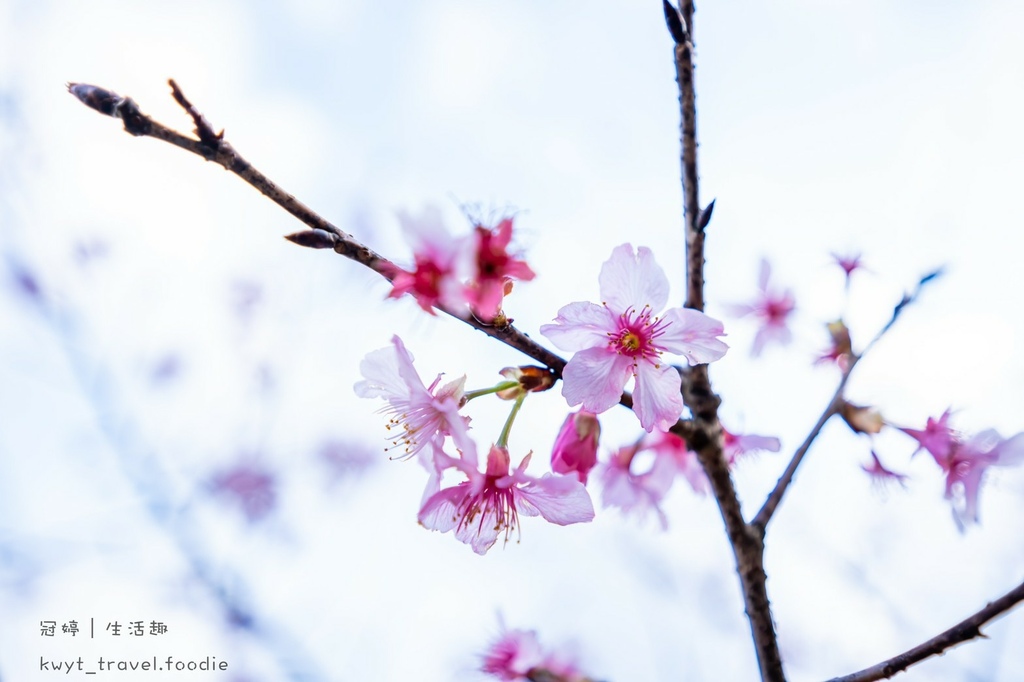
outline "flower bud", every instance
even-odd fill
[[[597,452],[600,433],[600,425],[595,414],[582,409],[575,413],[570,413],[563,424],[554,444],[551,461],[552,470],[560,474],[576,473],[580,481],[585,484],[589,471],[597,464]]]
[[[886,423],[877,408],[867,406],[860,406],[844,401],[839,414],[855,433],[878,434]]]
[[[519,382],[518,386],[497,392],[498,397],[505,400],[512,400],[527,392],[540,392],[548,390],[554,385],[555,379],[551,371],[545,368],[536,366],[521,366],[503,368],[499,373],[507,379]]]

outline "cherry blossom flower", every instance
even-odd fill
[[[988,429],[966,439],[948,425],[950,410],[946,410],[938,419],[929,418],[924,430],[904,428],[900,429],[915,439],[919,445],[918,452],[922,449],[928,451],[946,476],[945,496],[952,504],[954,519],[962,532],[967,524],[978,524],[978,499],[981,484],[987,469],[992,466],[1012,466],[1024,462],[1024,432],[1004,440],[996,430]]]
[[[908,476],[893,471],[887,468],[883,465],[874,451],[871,451],[872,460],[869,464],[861,465],[862,469],[871,477],[873,483],[882,489],[892,483],[896,483],[905,488]]]
[[[1024,463],[1024,432],[1005,440],[994,430],[990,429],[977,434],[965,442],[957,442],[952,448],[946,461],[940,464],[946,475],[946,498],[952,502],[954,519],[962,532],[965,525],[979,523],[978,500],[981,484],[986,470],[991,466],[1009,466]]]
[[[722,357],[728,348],[719,338],[724,332],[721,322],[693,309],[671,308],[658,315],[668,301],[669,282],[649,248],[641,247],[635,252],[629,243],[617,247],[602,267],[599,280],[602,305],[579,301],[560,308],[554,324],[541,325],[540,331],[562,350],[577,351],[563,371],[562,394],[571,406],[580,405],[587,411],[601,413],[616,404],[629,378],[634,378],[633,408],[645,430],[667,429],[677,420],[683,409],[678,370],[662,358],[662,353],[683,354],[691,365],[711,362]]]
[[[568,414],[554,443],[551,459],[552,470],[560,474],[576,473],[581,483],[586,484],[589,471],[597,464],[597,452],[601,429],[597,417],[594,413],[582,409],[577,412]]]
[[[397,334],[392,339],[393,346],[373,351],[361,361],[360,370],[365,379],[356,383],[354,389],[357,395],[366,398],[383,397],[388,403],[381,411],[392,415],[387,428],[396,431],[390,449],[400,449],[400,458],[408,458],[420,453],[430,441],[443,441],[445,436],[465,433],[469,420],[458,412],[464,389],[465,377],[461,377],[438,388],[442,375],[438,375],[429,387],[424,385],[413,364],[413,357]]]
[[[923,449],[929,452],[940,466],[948,459],[956,441],[956,433],[949,427],[948,422],[952,412],[948,408],[937,420],[929,417],[923,430],[918,430],[906,428],[899,429],[919,442],[919,447],[911,456],[915,455]]]
[[[753,357],[758,357],[767,343],[774,342],[786,346],[792,339],[792,334],[788,326],[788,318],[795,308],[795,301],[791,290],[778,291],[770,288],[771,268],[766,258],[761,260],[758,282],[759,295],[750,304],[736,304],[729,306],[733,314],[742,317],[751,315],[759,319],[760,327],[755,337],[751,353]]]
[[[392,280],[392,289],[387,297],[397,298],[407,293],[413,295],[421,308],[433,315],[435,306],[441,305],[457,312],[465,303],[457,270],[458,258],[462,248],[462,241],[451,236],[444,225],[440,211],[435,207],[427,207],[417,218],[401,211],[398,216],[404,234],[413,249],[415,265],[411,271],[404,270],[393,264],[385,267],[386,273]]]
[[[467,480],[452,487],[441,489],[426,500],[418,515],[419,522],[426,528],[443,532],[452,530],[459,541],[469,544],[475,552],[482,555],[496,542],[499,533],[504,532],[506,543],[514,530],[518,531],[519,515],[541,516],[547,521],[560,525],[591,521],[594,516],[593,506],[585,487],[574,477],[546,474],[539,479],[524,473],[531,458],[530,453],[510,473],[510,456],[505,448],[492,446],[487,458],[486,471],[482,474],[477,467],[475,451],[462,453],[462,458],[454,459],[435,449],[440,468],[455,468],[466,476]]]
[[[214,494],[237,503],[248,521],[252,523],[262,520],[275,508],[277,499],[275,477],[271,472],[253,463],[241,463],[214,475],[210,482],[210,489]]]
[[[543,680],[553,682],[589,682],[589,678],[585,676],[571,658],[556,652],[545,652],[539,642],[536,632],[515,629],[505,631],[488,649],[483,655],[482,672],[492,675],[505,682],[536,680]]]
[[[850,280],[853,272],[859,269],[863,269],[862,257],[862,253],[854,253],[843,255],[832,253],[831,255],[834,261],[843,271],[845,275],[845,281],[846,287],[849,287]]]
[[[513,223],[512,218],[505,218],[493,230],[477,224],[472,235],[471,269],[470,282],[465,288],[463,294],[477,316],[485,320],[493,320],[501,310],[503,298],[510,292],[512,280],[528,281],[534,278],[535,274],[525,261],[514,258],[508,252],[508,247],[512,237]]]
[[[731,433],[723,427],[722,432],[722,441],[723,453],[730,468],[734,466],[740,458],[758,451],[778,452],[782,446],[779,439],[775,437],[747,434],[743,435]]]
[[[685,442],[678,436],[669,432],[658,432],[645,436],[636,443],[619,449],[599,470],[602,487],[602,503],[604,507],[617,507],[625,514],[635,516],[641,519],[651,512],[655,513],[662,528],[667,530],[668,520],[660,504],[671,488],[677,475],[682,475],[694,491],[702,494],[706,491],[707,481],[694,453],[687,448]],[[646,471],[637,471],[638,455],[646,452],[653,454],[653,461]]]

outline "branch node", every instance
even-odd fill
[[[678,10],[667,0],[663,0],[663,7],[666,23],[671,36],[676,44],[680,45],[688,42],[688,37]]]
[[[716,200],[714,198],[701,212],[698,218],[697,225],[697,229],[701,232],[703,232],[709,223],[713,212]]]
[[[216,150],[220,147],[224,134],[224,129],[217,133],[214,132],[213,128],[203,115],[190,103],[174,80],[170,78],[168,82],[172,90],[172,95],[176,102],[190,115],[195,125],[195,132],[202,143]]]

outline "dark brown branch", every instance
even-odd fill
[[[923,643],[905,652],[871,667],[846,676],[834,678],[828,682],[870,682],[890,678],[913,665],[933,656],[939,655],[959,644],[985,636],[981,631],[982,626],[1007,612],[1024,600],[1024,581],[1021,584],[1001,597],[989,603],[976,613],[945,631]]]
[[[712,389],[706,364],[687,369],[683,374],[682,389],[684,402],[693,415],[691,433],[687,440],[691,449],[696,452],[709,481],[721,514],[734,555],[762,680],[766,682],[785,682],[784,674],[768,598],[763,560],[763,540],[761,535],[744,522],[740,503],[722,448],[722,431],[718,416],[719,399]],[[713,204],[701,210],[699,199],[693,28],[694,6],[692,0],[683,0],[678,11],[666,0],[662,0],[666,21],[674,42],[674,57],[680,98],[681,138],[681,165],[686,251],[686,307],[704,311],[704,230],[712,216]]]
[[[768,524],[793,480],[796,471],[826,422],[839,411],[843,403],[843,393],[853,370],[864,356],[893,326],[907,307],[918,299],[924,287],[937,279],[943,273],[941,268],[922,276],[912,292],[907,293],[895,307],[890,318],[861,351],[859,355],[852,355],[833,396],[821,415],[791,459],[784,472],[751,523],[755,530],[763,537]]]
[[[184,96],[175,81],[170,82],[174,98],[188,113],[194,122],[199,139],[190,138],[167,127],[142,113],[133,100],[96,86],[73,83],[68,84],[68,90],[90,108],[123,121],[126,131],[135,136],[149,136],[169,143],[218,164],[241,178],[310,228],[313,234],[297,233],[289,236],[290,241],[315,248],[331,247],[337,253],[368,267],[390,281],[394,266],[391,262],[328,221],[284,190],[252,166],[223,137],[223,133],[214,133],[211,125]],[[510,324],[490,325],[455,311],[439,308],[444,312],[544,364],[560,376],[566,361],[535,342]]]

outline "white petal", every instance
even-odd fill
[[[633,394],[634,411],[640,419],[641,426],[650,433],[655,427],[665,431],[677,421],[684,407],[680,390],[681,380],[678,371],[670,365],[664,364],[657,367],[649,362],[641,362],[639,366]]]
[[[618,402],[626,382],[631,372],[632,363],[628,358],[609,351],[605,348],[594,348],[576,352],[563,371],[563,384],[562,393],[571,407],[582,403],[584,409],[596,413],[604,412]]]
[[[627,243],[615,248],[610,259],[603,264],[599,277],[600,290],[603,302],[615,313],[620,314],[632,306],[638,310],[648,304],[655,313],[664,308],[668,300],[669,286],[668,280],[660,266],[656,263],[652,252],[647,247],[639,247],[635,256],[632,245]]]
[[[409,389],[399,372],[397,352],[394,347],[387,347],[370,352],[360,363],[360,372],[366,379],[353,385],[357,395],[364,398],[382,397],[386,399],[409,397]]]
[[[554,323],[540,326],[540,332],[559,348],[566,351],[577,351],[608,343],[607,333],[615,330],[614,316],[606,307],[589,302],[575,302],[562,307],[559,311]]]
[[[665,311],[661,318],[668,323],[662,336],[658,337],[656,343],[671,353],[685,356],[691,365],[711,362],[720,359],[726,353],[728,346],[716,337],[724,336],[724,329],[721,322],[699,311],[681,308],[673,308]]]
[[[538,513],[547,521],[563,526],[575,523],[592,521],[595,514],[592,502],[583,484],[573,476],[559,476],[551,474],[546,475],[517,489],[517,507],[521,514],[532,516]]]

